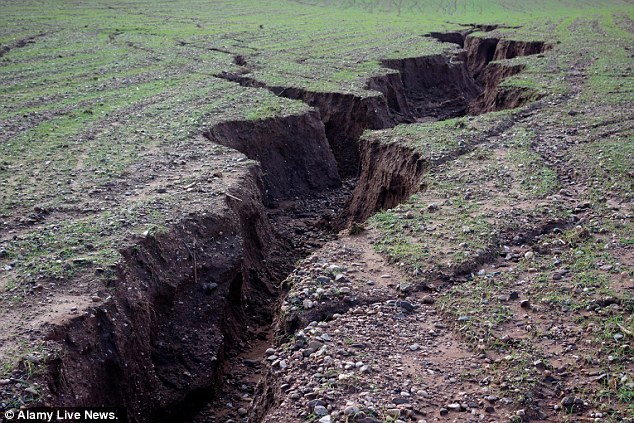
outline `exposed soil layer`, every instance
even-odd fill
[[[393,126],[400,121],[409,118],[410,114],[400,80],[396,74],[389,74],[384,77],[377,77],[368,82],[368,86],[385,94],[366,97],[361,97],[350,94],[338,93],[316,92],[294,87],[270,87],[247,76],[236,74],[219,74],[218,77],[234,81],[244,86],[267,88],[278,96],[302,101],[318,110],[320,115],[331,150],[337,162],[339,174],[343,177],[357,176],[359,159],[358,139],[365,129],[380,129]]]
[[[281,118],[273,118],[248,122],[227,122],[216,125],[205,132],[205,136],[212,141],[242,152],[248,157],[259,162],[263,170],[264,198],[267,205],[273,205],[277,201],[303,195],[318,190],[341,186],[334,157],[328,145],[323,124],[317,111],[306,114]]]
[[[50,337],[64,347],[65,354],[52,363],[50,387],[56,406],[126,406],[130,421],[179,421],[201,401],[214,394],[220,384],[222,365],[232,346],[244,337],[244,324],[247,320],[265,325],[270,319],[275,291],[271,283],[283,274],[286,263],[278,261],[283,257],[263,208],[257,167],[250,173],[245,175],[224,205],[207,214],[188,217],[168,232],[140,239],[133,247],[123,250],[123,261],[118,268],[118,278],[103,306],[93,308],[64,326],[55,328]]]
[[[382,64],[386,67],[398,70],[400,74],[410,110],[414,117],[433,117],[441,119],[464,115],[470,102],[480,94],[481,90],[471,75],[466,65],[468,52],[462,51],[452,55],[437,55],[406,59],[392,60],[384,60]]]
[[[420,186],[423,173],[429,166],[429,162],[407,147],[392,144],[388,145],[376,140],[361,139],[361,146],[361,173],[358,184],[347,206],[347,218],[348,223],[364,221],[377,211],[392,208],[419,190],[424,190],[424,186]]]

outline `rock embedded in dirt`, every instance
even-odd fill
[[[316,405],[313,410],[314,413],[318,416],[324,416],[328,414],[328,411],[326,407],[322,405]]]
[[[424,304],[430,305],[435,303],[435,299],[431,296],[429,295],[425,295],[421,300],[423,303]]]

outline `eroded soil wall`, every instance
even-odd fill
[[[359,154],[358,140],[364,129],[381,129],[393,126],[395,121],[391,114],[386,99],[382,96],[361,97],[350,94],[312,92],[297,88],[282,88],[276,87],[271,89],[276,94],[287,98],[300,100],[319,110],[327,138],[337,163],[339,172],[342,177],[356,176],[358,174]],[[392,103],[398,108],[402,108],[402,96],[395,90]],[[386,90],[390,89],[389,82],[386,86]]]
[[[337,187],[341,185],[336,162],[327,140],[324,126],[317,111],[312,111],[306,114],[261,120],[225,122],[216,125],[205,132],[205,136],[213,142],[238,150],[251,159],[259,161],[263,172],[264,194],[266,204],[271,205],[277,201],[307,194],[311,191]]]
[[[124,406],[131,422],[157,422],[180,421],[202,400],[206,401],[219,386],[225,354],[245,335],[245,316],[270,320],[274,289],[271,284],[276,269],[281,272],[283,267],[271,253],[276,245],[273,232],[264,211],[257,182],[260,177],[255,166],[241,181],[239,191],[235,190],[224,206],[207,214],[192,216],[173,226],[170,231],[141,239],[133,246],[122,251],[123,259],[118,268],[118,278],[110,299],[102,306],[91,309],[85,315],[54,331],[52,337],[64,346],[65,354],[51,365],[51,390],[56,396],[56,406]]]
[[[416,117],[432,116],[438,118],[445,118],[459,116],[466,113],[469,103],[480,94],[481,90],[472,77],[467,66],[467,54],[463,51],[450,55],[435,55],[402,59],[383,60],[383,66],[397,70],[400,74],[411,113]]]
[[[422,188],[420,184],[423,173],[428,167],[428,162],[421,157],[419,153],[407,147],[396,144],[387,145],[379,141],[361,138],[361,171],[359,181],[348,205],[348,222],[362,222],[379,210],[388,209],[397,205]]]

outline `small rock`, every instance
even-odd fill
[[[317,421],[320,423],[331,423],[331,417],[330,415],[326,415],[322,417]]]
[[[433,304],[435,303],[435,299],[430,295],[427,295],[422,298],[423,305],[424,304]]]
[[[27,387],[24,391],[27,393],[34,395],[38,395],[38,394],[37,390],[32,387]]]
[[[427,208],[428,211],[433,212],[438,210],[439,208],[438,204],[434,203],[430,203]]]
[[[324,344],[322,342],[316,341],[310,341],[308,345],[308,347],[314,349],[315,351],[320,349]]]
[[[440,408],[439,413],[441,416],[445,416],[449,413],[448,409],[444,408]]]
[[[345,408],[343,412],[345,416],[352,416],[356,415],[359,411],[359,408],[355,406],[349,406]]]
[[[409,312],[413,311],[415,308],[410,302],[402,300],[398,300],[400,301],[396,301],[396,306],[401,308]]]
[[[27,355],[25,358],[26,360],[35,364],[39,364],[40,363],[40,359],[37,357],[33,355]]]
[[[101,298],[100,297],[95,295],[96,296],[92,296],[91,298],[93,302],[97,302],[101,301]]]
[[[316,405],[313,411],[317,416],[324,416],[328,415],[328,410],[322,405]]]
[[[329,277],[325,276],[320,276],[316,279],[318,283],[323,284],[327,284],[331,282],[331,280]]]
[[[560,403],[562,407],[567,408],[569,408],[573,406],[574,404],[574,398],[569,396],[567,396],[563,398]]]
[[[534,258],[535,253],[532,251],[527,251],[524,255],[524,257],[528,260],[530,260]]]
[[[392,402],[397,405],[404,404],[410,403],[409,402],[409,400],[401,397],[396,397],[398,398],[393,398]]]
[[[519,293],[515,291],[514,291],[510,293],[508,298],[510,299],[508,300],[517,300],[519,297]]]
[[[461,405],[458,403],[452,403],[447,405],[447,408],[452,411],[460,411],[461,409]]]
[[[527,299],[521,301],[520,306],[522,308],[526,308],[526,309],[530,308],[530,301]]]
[[[409,348],[411,351],[416,351],[420,349],[420,345],[417,343],[410,345]]]
[[[240,416],[243,417],[247,415],[247,410],[244,408],[239,408],[237,411]]]
[[[10,379],[9,379],[0,379],[0,386],[6,385],[12,382],[11,381]]]
[[[317,406],[325,406],[326,404],[325,402],[319,399],[314,399],[309,401],[308,400],[307,406],[312,409]]]

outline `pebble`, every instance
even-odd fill
[[[240,416],[243,417],[247,415],[247,410],[244,408],[239,408],[237,411]]]
[[[442,416],[444,416],[448,414],[449,413],[448,409],[444,408],[440,408],[439,413]]]
[[[331,282],[331,280],[329,277],[325,276],[320,276],[316,278],[317,282],[323,284],[327,284]]]
[[[9,379],[0,379],[0,386],[9,384],[10,382],[11,384],[11,380]]]
[[[39,364],[40,363],[40,359],[37,357],[33,355],[27,355],[25,358],[26,360],[35,364]]]
[[[420,349],[420,345],[417,343],[410,345],[409,348],[411,351],[416,351]]]
[[[396,306],[401,308],[409,312],[413,311],[415,308],[410,302],[402,300],[398,301],[396,301]]]
[[[38,394],[37,390],[32,387],[27,387],[24,391],[33,395],[38,395]]]
[[[328,415],[328,410],[322,405],[317,405],[316,407],[315,405],[313,412],[318,416],[324,416]]]
[[[451,410],[452,411],[460,411],[461,409],[461,405],[457,403],[452,403],[447,405],[447,409]]]
[[[319,399],[315,399],[308,401],[307,406],[312,409],[313,408],[317,406],[325,406],[326,404],[325,402]]]
[[[310,341],[308,345],[308,347],[314,349],[315,351],[319,349],[324,345],[322,342],[316,341]]]
[[[331,423],[331,417],[330,415],[326,415],[322,417],[321,417],[318,422],[321,423]]]
[[[435,302],[435,300],[432,296],[428,295],[427,295],[422,298],[423,305],[424,304],[434,304]]]
[[[355,406],[349,406],[344,409],[344,415],[349,416],[353,415],[352,416],[356,415],[359,411],[359,408]]]

